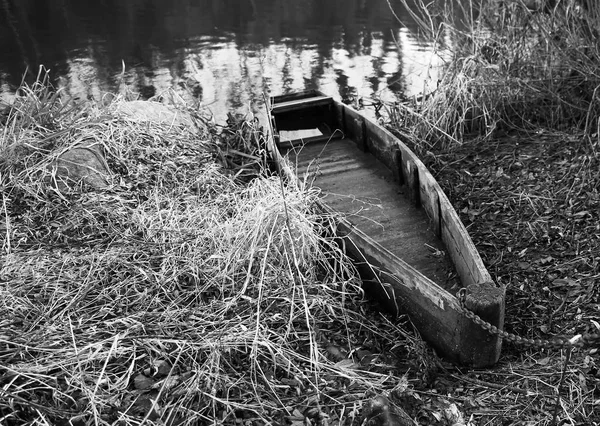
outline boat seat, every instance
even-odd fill
[[[272,114],[278,114],[306,108],[309,107],[322,106],[331,104],[333,102],[333,98],[328,96],[316,96],[312,97],[292,100],[280,103],[275,104],[272,110]]]

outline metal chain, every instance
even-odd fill
[[[457,293],[461,313],[492,335],[498,336],[504,340],[513,343],[524,346],[541,349],[561,349],[569,347],[592,348],[600,348],[600,334],[589,334],[577,335],[571,338],[563,337],[556,337],[552,339],[534,339],[524,338],[515,334],[504,331],[484,320],[472,311],[466,307],[466,297],[467,293],[465,287]]]

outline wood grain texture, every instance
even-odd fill
[[[468,287],[469,308],[502,329],[504,317],[504,291],[494,284],[467,232],[441,188],[420,160],[408,147],[386,130],[349,107],[333,102],[325,119],[332,132],[337,131],[345,137],[339,140],[301,141],[295,141],[282,151],[270,148],[276,163],[283,164],[283,155],[287,156],[294,170],[279,170],[285,174],[312,182],[324,192],[320,207],[324,213],[339,215],[337,233],[348,254],[353,258],[361,275],[366,292],[394,313],[407,313],[424,338],[443,355],[456,362],[481,367],[493,365],[499,358],[502,342],[462,315],[455,293],[460,287]],[[286,127],[291,126],[289,113],[286,117]]]

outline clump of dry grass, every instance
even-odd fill
[[[337,418],[355,418],[365,397],[399,385],[391,356],[400,352],[405,359],[411,349],[401,343],[412,338],[392,324],[364,317],[361,289],[354,268],[332,237],[330,218],[318,215],[313,207],[320,194],[315,190],[291,184],[283,188],[277,178],[257,175],[252,180],[244,173],[257,165],[254,152],[245,155],[240,146],[261,136],[251,123],[239,123],[223,132],[193,114],[194,126],[183,126],[132,119],[118,113],[121,100],[115,99],[107,107],[69,105],[43,81],[22,89],[1,131],[0,162],[2,261],[0,268],[0,424],[203,424]],[[60,153],[91,137],[102,149],[112,173],[107,189],[97,190],[76,185],[61,189],[48,183],[52,162]],[[252,167],[241,165],[239,158],[248,158]],[[352,356],[360,348],[361,358]]]
[[[392,110],[391,115],[394,125],[410,129],[416,138],[431,143],[450,143],[460,141],[467,135],[488,138],[510,130],[561,129],[575,129],[597,139],[598,126],[600,74],[597,65],[600,61],[599,27],[600,7],[599,2],[577,1],[550,2],[517,0],[509,2],[488,0],[480,2],[444,2],[443,6],[433,3],[423,4],[411,10],[424,32],[430,36],[439,50],[450,51],[451,58],[444,69],[442,78],[419,104],[400,105]]]
[[[425,159],[463,220],[495,280],[507,286],[506,329],[521,336],[540,338],[598,331],[597,281],[598,277],[598,161],[598,98],[600,51],[598,40],[600,3],[586,1],[489,1],[477,2],[430,2],[412,10],[423,31],[451,55],[439,84],[420,101],[390,109],[393,125],[419,149],[428,150]],[[589,348],[567,352],[537,347],[531,348],[505,343],[501,360],[494,370],[451,373],[441,378],[446,393],[461,401],[475,424],[548,425],[598,424],[598,348]]]

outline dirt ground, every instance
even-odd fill
[[[464,144],[451,150],[421,151],[421,155],[446,192],[473,239],[495,281],[507,287],[507,300],[505,329],[522,337],[548,339],[558,335],[571,336],[582,333],[599,333],[600,307],[600,159],[598,142],[578,135],[540,133],[506,136],[493,142]],[[476,424],[553,424],[548,415],[557,407],[556,395],[566,357],[565,351],[522,347],[506,342],[497,368],[487,371],[441,371],[431,386],[439,393],[448,393],[462,401],[462,407]],[[597,348],[575,349],[567,365],[557,413],[558,424],[591,425],[600,422],[600,377]]]

